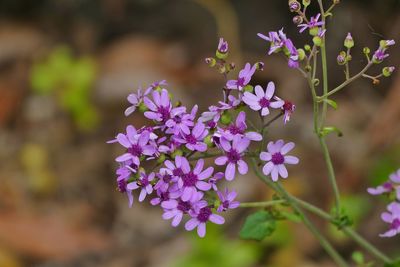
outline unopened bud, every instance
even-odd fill
[[[225,111],[221,117],[221,123],[225,125],[229,125],[232,121],[232,117],[230,113]]]
[[[212,137],[213,136],[209,135],[204,139],[205,144],[210,148],[214,146],[213,139],[212,141]]]
[[[228,43],[222,38],[220,38],[218,46],[216,53],[216,57],[221,60],[223,60],[227,58],[228,54]]]
[[[296,0],[289,0],[289,10],[292,12],[296,12],[300,11],[301,7],[300,3]]]
[[[322,38],[318,36],[314,36],[313,39],[313,43],[317,46],[319,47],[322,46],[322,42],[323,44],[322,39]]]
[[[319,32],[319,27],[313,27],[309,29],[309,34],[312,36],[317,36]]]
[[[264,69],[264,65],[266,65],[262,62],[257,62],[255,63],[256,69],[256,70],[263,71]]]
[[[298,16],[294,16],[293,19],[293,23],[297,25],[302,23],[303,22],[303,18],[301,16],[297,15]]]
[[[254,90],[253,86],[251,85],[247,85],[242,89],[246,92],[248,92],[252,93]]]
[[[301,48],[297,49],[297,50],[299,58],[300,61],[304,60],[304,59],[306,55],[305,51],[302,49]]]
[[[390,77],[394,71],[395,69],[395,67],[393,66],[389,66],[391,67],[386,67],[382,69],[382,73],[384,77]]]
[[[336,5],[340,3],[340,0],[333,0],[333,4]]]
[[[214,67],[216,65],[216,61],[215,58],[212,58],[210,57],[205,59],[206,65],[207,63],[210,67]]]
[[[139,106],[138,110],[143,113],[147,111],[148,111],[148,109],[146,105],[142,102],[139,104]]]
[[[339,65],[343,65],[346,64],[347,60],[347,57],[346,52],[342,51],[341,51],[337,57],[337,62]]]
[[[311,51],[311,46],[309,45],[305,45],[304,47],[305,51]]]
[[[365,55],[369,55],[371,51],[370,52],[370,48],[366,47],[363,48],[363,52]]]
[[[344,46],[349,49],[353,47],[354,47],[354,41],[352,37],[351,33],[348,33],[346,37],[344,42]]]

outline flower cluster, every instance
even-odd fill
[[[373,195],[386,195],[392,201],[387,207],[387,212],[382,213],[381,217],[383,221],[390,224],[389,229],[386,233],[380,235],[383,237],[391,237],[397,234],[400,234],[400,169],[395,172],[389,175],[389,180],[382,184],[374,188],[368,188],[367,192]]]
[[[250,152],[251,142],[261,142],[265,137],[256,129],[251,129],[247,125],[254,125],[246,114],[245,110],[259,113],[264,127],[264,118],[275,110],[288,122],[295,108],[292,103],[275,96],[275,85],[271,81],[264,90],[259,84],[253,87],[250,83],[255,71],[263,68],[261,63],[252,64],[247,63],[235,79],[228,80],[223,90],[225,98],[216,105],[209,106],[208,110],[199,115],[197,105],[190,110],[179,102],[175,103],[165,81],[154,83],[144,91],[140,90],[128,96],[129,107],[124,111],[127,116],[138,110],[150,121],[149,125],[138,128],[128,125],[125,132],[117,134],[115,138],[107,143],[118,143],[125,151],[114,160],[120,165],[116,170],[118,191],[127,195],[131,207],[137,194],[139,203],[149,198],[151,204],[163,209],[162,219],[171,220],[171,226],[176,227],[186,218],[185,229],[189,231],[196,229],[199,236],[203,237],[206,233],[206,223],[224,224],[224,218],[219,214],[238,207],[239,203],[236,199],[237,193],[226,188],[219,190],[224,180],[228,182],[233,180],[239,175],[246,175],[249,169],[247,159],[252,156],[267,161],[264,173],[271,176],[275,182],[280,175],[284,179],[289,175],[284,164],[297,164],[298,158],[286,154],[294,147],[293,143],[284,144],[282,140],[268,143],[267,152],[260,151],[260,147]],[[228,52],[228,43],[221,38],[214,58],[208,58],[208,63],[214,62],[224,74],[228,74],[227,67],[234,64],[225,62]],[[207,166],[204,158],[213,157],[214,166]],[[214,170],[221,167],[221,171]]]

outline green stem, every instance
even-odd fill
[[[274,206],[278,204],[281,204],[286,202],[286,200],[271,200],[273,201],[259,202],[250,202],[240,203],[240,207],[243,208],[260,208],[265,207]]]
[[[299,206],[294,198],[292,198],[290,194],[289,195],[286,191],[279,183],[275,183],[262,174],[258,170],[256,161],[253,158],[252,162],[252,166],[254,171],[258,177],[277,192],[281,194],[287,201],[290,206],[300,215],[305,225],[316,238],[317,238],[321,245],[325,250],[337,264],[341,267],[347,267],[349,266],[346,262],[341,256],[323,235],[319,231],[309,219]]]
[[[323,101],[323,99],[325,99],[339,91],[355,80],[361,77],[373,64],[372,62],[369,62],[360,72],[344,82],[332,90],[327,93],[326,93],[318,98],[320,100],[318,101]]]
[[[392,263],[392,260],[375,247],[356,232],[350,227],[346,226],[341,229],[341,230],[353,240],[377,258],[381,260],[386,263]],[[293,197],[297,202],[300,205],[305,209],[313,213],[330,222],[332,222],[334,219],[330,214],[315,206],[307,202],[302,200],[295,197]]]

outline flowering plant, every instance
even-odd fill
[[[266,143],[268,127],[283,116],[282,126],[289,122],[295,110],[294,104],[275,95],[278,91],[272,81],[265,86],[252,83],[252,78],[256,71],[263,71],[263,62],[246,63],[235,78],[227,79],[236,64],[228,61],[229,45],[224,39],[220,38],[215,55],[204,60],[209,66],[218,70],[227,80],[222,90],[223,99],[200,114],[196,105],[190,109],[179,102],[175,102],[164,81],[154,83],[145,90],[141,90],[128,96],[129,105],[124,114],[128,116],[138,110],[148,119],[150,125],[137,129],[131,125],[126,128],[126,132],[117,134],[109,143],[118,143],[125,149],[124,153],[116,158],[119,166],[116,171],[118,190],[127,195],[131,207],[137,194],[139,203],[149,198],[152,205],[160,207],[163,211],[162,219],[171,220],[171,226],[176,227],[185,220],[184,228],[189,231],[196,229],[200,237],[205,237],[207,223],[223,224],[225,220],[220,214],[239,207],[273,207],[273,212],[266,210],[249,216],[241,232],[242,237],[260,240],[271,234],[275,226],[274,220],[281,218],[301,220],[315,236],[327,252],[339,266],[350,266],[309,219],[305,211],[318,215],[336,226],[376,258],[388,264],[395,262],[364,239],[351,228],[351,220],[343,209],[333,166],[326,141],[328,134],[341,132],[335,127],[325,125],[328,106],[337,107],[337,103],[329,98],[353,81],[362,77],[370,79],[375,83],[382,77],[389,77],[395,67],[385,67],[379,75],[373,76],[365,74],[371,67],[382,63],[388,55],[387,50],[394,44],[394,40],[382,40],[372,56],[369,48],[363,48],[367,65],[357,74],[350,75],[351,53],[355,43],[349,32],[344,41],[345,50],[338,54],[337,63],[344,67],[345,81],[329,91],[326,52],[327,19],[339,1],[335,0],[327,10],[321,0],[317,0],[321,12],[308,18],[306,10],[311,1],[289,0],[289,10],[295,14],[293,22],[298,25],[300,33],[308,32],[312,42],[298,49],[282,30],[257,35],[269,44],[268,55],[282,53],[288,61],[288,66],[299,71],[307,81],[312,94],[314,131],[319,141],[328,170],[328,177],[335,199],[335,206],[332,212],[327,212],[288,193],[280,182],[286,179],[294,165],[299,163],[294,143],[281,140],[270,140]],[[220,187],[249,172],[249,165],[256,175],[276,192],[273,200],[254,203],[238,203],[236,190]],[[367,189],[370,194],[387,194],[393,201],[382,215],[382,219],[390,225],[388,231],[380,236],[389,237],[400,233],[400,170],[390,176],[390,181],[376,188]],[[321,58],[322,76],[322,87],[317,76],[317,60]],[[291,208],[292,213],[280,212],[282,206]],[[251,113],[258,114],[259,122],[252,121]],[[214,171],[221,166],[222,173]],[[318,87],[323,88],[318,95]]]

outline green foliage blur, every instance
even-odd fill
[[[97,111],[90,98],[90,93],[96,77],[96,65],[90,57],[74,58],[70,49],[64,45],[54,48],[44,60],[33,65],[31,72],[30,79],[32,88],[35,93],[45,95],[55,95],[59,104],[65,111],[69,113],[77,127],[81,130],[86,131],[94,129],[99,123],[99,116]]]

